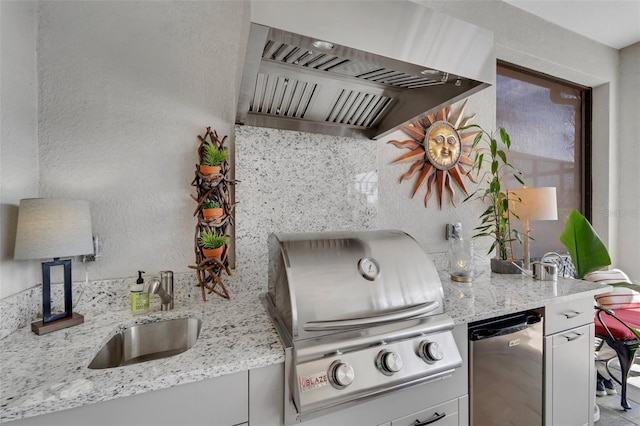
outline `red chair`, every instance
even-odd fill
[[[611,371],[610,364],[615,358],[610,359],[605,365],[608,373],[612,379],[621,385],[621,405],[626,410],[632,409],[626,398],[628,376],[636,354],[639,344],[637,336],[632,332],[630,327],[640,329],[640,308],[624,309],[619,309],[613,310],[596,307],[594,322],[595,326],[595,336],[599,338],[615,351],[620,364],[621,372],[619,380]],[[602,342],[598,348],[602,347]]]

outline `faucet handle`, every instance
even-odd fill
[[[165,304],[165,297],[162,297],[162,302],[161,310],[172,310],[174,307],[174,298],[173,273],[172,271],[161,271],[160,274],[161,287],[163,288],[165,292],[168,297],[166,298],[167,302]]]
[[[173,309],[173,294],[169,292],[163,287],[162,283],[159,279],[154,277],[146,282],[143,291],[151,295],[156,294],[160,297],[161,301],[161,310],[168,310]]]

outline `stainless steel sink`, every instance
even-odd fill
[[[198,338],[201,327],[201,320],[194,318],[182,318],[178,319],[164,320],[143,324],[135,325],[125,329],[112,337],[99,351],[87,367],[91,369],[103,369],[129,365],[172,356],[182,353],[194,346]]]

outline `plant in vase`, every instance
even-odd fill
[[[522,242],[520,233],[512,227],[510,221],[512,217],[517,217],[510,202],[519,201],[514,199],[515,195],[510,195],[509,191],[503,189],[503,179],[508,175],[512,175],[520,184],[524,185],[521,173],[508,161],[507,154],[511,145],[510,137],[504,128],[500,128],[494,133],[487,132],[478,125],[470,125],[459,130],[474,129],[478,131],[471,148],[476,153],[474,158],[476,174],[480,175],[484,161],[490,162],[489,169],[484,171],[483,178],[486,184],[469,195],[464,201],[479,199],[488,205],[480,216],[481,224],[473,230],[477,232],[472,238],[489,237],[494,239],[488,251],[489,255],[495,250],[496,256],[491,259],[491,268],[493,272],[504,273],[522,273],[513,263],[522,265],[522,261],[513,259],[511,246],[513,241]],[[487,147],[480,147],[481,143],[486,143]]]
[[[216,224],[219,218],[223,216],[224,210],[222,206],[219,202],[213,200],[209,200],[202,204],[203,217],[207,219],[216,219]]]
[[[221,168],[221,164],[227,159],[227,151],[223,150],[220,150],[210,143],[207,143],[203,145],[202,159],[200,167],[200,172],[206,175],[216,174],[220,173]]]
[[[200,235],[199,241],[199,245],[201,246],[203,255],[208,258],[212,257],[218,259],[220,259],[225,245],[228,241],[228,237],[224,235],[218,235],[214,233],[207,231],[202,231]]]

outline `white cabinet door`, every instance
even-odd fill
[[[595,389],[593,347],[594,349],[594,324],[588,324],[545,337],[545,389],[545,426],[582,425],[592,425]]]
[[[284,424],[283,402],[284,394],[284,363],[273,365],[255,369],[249,371],[249,424],[252,426],[272,426]]]
[[[112,400],[16,421],[9,424],[15,426],[63,425],[70,426],[120,426],[124,425],[149,426],[201,425],[230,426],[246,423],[248,419],[248,373],[246,371],[160,390]]]

